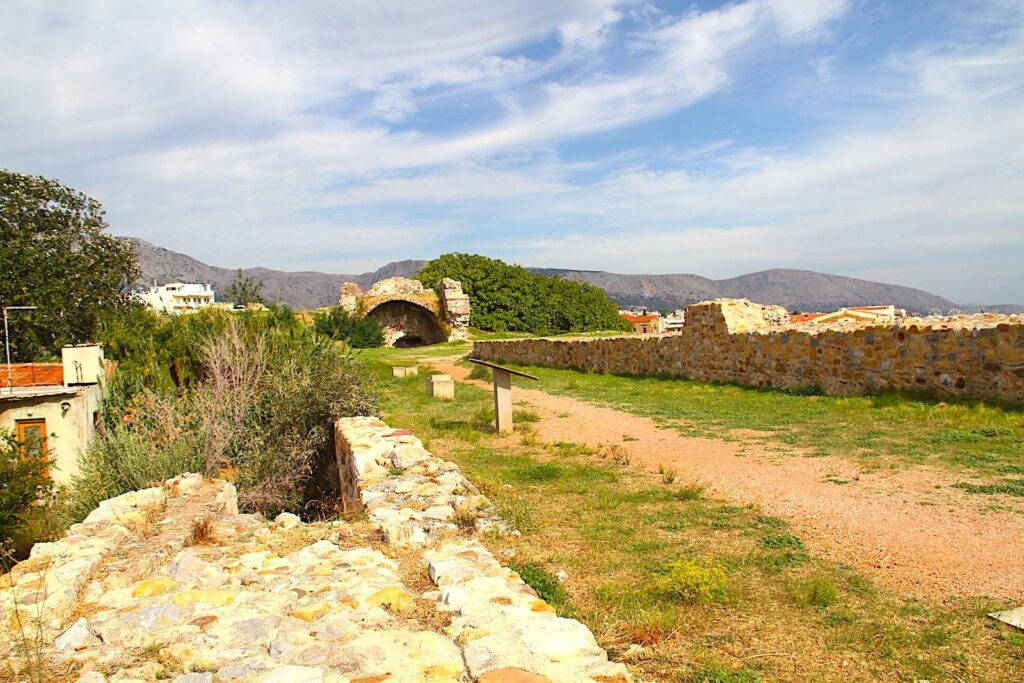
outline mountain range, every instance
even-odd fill
[[[792,311],[830,311],[846,306],[889,304],[915,312],[959,308],[954,302],[919,289],[803,270],[773,269],[721,280],[715,280],[692,274],[642,275],[531,267],[532,272],[543,275],[557,275],[567,279],[590,283],[606,291],[610,297],[622,306],[642,306],[654,310],[673,310],[697,301],[722,297],[746,298],[759,303],[780,305]],[[263,283],[262,294],[267,301],[285,303],[297,308],[315,308],[337,303],[340,284],[347,281],[356,282],[366,289],[380,279],[395,276],[413,277],[427,261],[405,260],[390,263],[375,271],[359,274],[329,274],[311,271],[289,272],[260,268],[242,269],[243,275]],[[216,292],[223,292],[237,275],[238,270],[208,265],[189,256],[163,248],[137,238],[126,238],[133,244],[143,274],[139,284],[164,283],[175,281],[210,283]],[[1019,306],[984,307],[1011,312],[1022,310]]]

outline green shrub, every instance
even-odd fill
[[[166,397],[145,391],[132,402],[130,420],[100,430],[87,450],[78,460],[78,472],[73,479],[68,510],[72,519],[81,520],[103,500],[131,491],[153,486],[184,472],[206,472],[202,456],[202,435],[196,431],[197,424],[189,402],[185,397]]]
[[[45,459],[34,457],[23,457],[23,450],[31,451],[33,444],[20,444],[10,432],[0,431],[0,543],[14,538],[32,519],[39,511],[38,501],[46,501],[52,492],[53,484],[47,473],[48,464]]]
[[[217,317],[182,316],[196,322],[180,324],[189,335],[196,333],[189,325],[210,330],[198,345],[199,363],[192,380],[177,391],[160,392],[144,389],[125,401],[82,459],[72,495],[75,515],[79,518],[104,498],[158,482],[189,470],[232,479],[238,488],[241,508],[273,515],[283,510],[299,512],[336,496],[327,472],[333,457],[333,422],[337,417],[377,413],[376,398],[368,371],[344,348],[310,330],[277,323],[273,315]],[[141,368],[151,361],[137,363]]]
[[[724,599],[727,582],[727,577],[721,565],[714,562],[688,559],[674,561],[669,565],[667,573],[654,581],[654,588],[658,593],[684,604],[706,604]]]
[[[314,327],[318,333],[337,341],[347,341],[352,348],[376,348],[384,345],[384,335],[380,324],[376,319],[366,316],[361,316],[350,313],[338,305],[326,313],[317,313],[314,317]]]

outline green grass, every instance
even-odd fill
[[[1024,413],[1019,409],[982,403],[949,403],[896,395],[849,397],[814,395],[666,378],[621,376],[527,366],[521,369],[540,378],[540,382],[525,384],[552,393],[610,406],[673,426],[687,435],[771,444],[781,443],[810,456],[832,456],[853,459],[869,469],[932,465],[968,473],[987,475],[1024,473]]]
[[[386,420],[392,425],[412,429],[434,452],[457,463],[521,535],[482,538],[521,575],[562,614],[570,614],[587,623],[614,657],[637,643],[644,649],[629,659],[635,674],[658,681],[742,681],[1024,680],[1024,638],[984,614],[1011,606],[988,600],[955,600],[943,605],[917,600],[877,585],[853,568],[815,556],[784,520],[765,514],[754,505],[736,505],[712,498],[698,484],[665,484],[660,476],[639,472],[618,461],[610,448],[596,450],[568,442],[555,444],[492,433],[483,418],[490,416],[491,393],[460,383],[454,403],[435,402],[425,396],[420,378],[394,379],[386,362],[377,362]],[[545,374],[545,386],[572,378],[583,389],[593,388],[591,375]],[[774,401],[822,399],[753,392],[751,400]],[[992,424],[953,424],[935,431],[1007,426],[1001,417]],[[665,407],[676,388],[653,384],[663,394],[653,405]],[[688,385],[698,395],[737,388]],[[560,568],[570,575],[565,585],[553,578]],[[770,423],[774,416],[760,414],[758,424]],[[886,410],[918,410],[891,404]],[[998,432],[985,440],[1010,438]],[[599,378],[617,385],[623,378]]]

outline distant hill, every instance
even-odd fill
[[[376,271],[357,275],[347,274],[329,274],[317,272],[286,272],[257,267],[242,270],[243,274],[263,283],[262,295],[267,301],[284,303],[302,309],[332,305],[338,302],[340,284],[347,281],[359,283],[365,289],[380,279],[395,276],[413,277],[426,262],[409,260],[390,263]],[[218,295],[225,291],[237,274],[237,270],[207,265],[189,256],[163,248],[137,238],[127,238],[134,247],[142,273],[139,284],[150,285],[154,280],[161,284],[172,281],[194,282],[211,284]]]
[[[531,268],[534,273],[590,283],[606,291],[613,300],[624,306],[640,306],[660,310],[673,310],[701,300],[722,297],[747,298],[758,303],[782,305],[791,311],[830,311],[844,306],[890,304],[915,312],[955,309],[957,305],[951,301],[918,289],[802,270],[774,269],[716,281],[695,274],[631,275],[595,271]],[[286,303],[297,308],[313,308],[336,304],[341,282],[357,282],[366,289],[379,279],[395,276],[413,277],[426,261],[407,260],[390,263],[375,271],[358,275],[311,272],[288,272],[259,268],[243,269],[243,274],[264,283],[263,295],[268,301]],[[207,265],[189,256],[163,248],[137,238],[127,238],[133,244],[142,270],[141,284],[148,284],[155,280],[160,284],[176,280],[211,284],[217,293],[224,292],[236,275],[236,270]],[[986,310],[1020,308],[1007,305],[996,307],[974,306]]]
[[[780,305],[792,311],[830,311],[847,306],[890,304],[916,312],[927,312],[933,309],[947,310],[957,307],[954,302],[918,289],[802,270],[776,269],[747,274],[725,280],[714,280],[691,274],[649,275],[619,275],[605,272],[550,269],[533,269],[543,274],[555,275],[596,285],[622,305],[646,307],[653,310],[674,310],[696,301],[721,297],[746,298],[758,303]]]

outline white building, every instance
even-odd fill
[[[194,311],[214,304],[214,292],[210,284],[202,284],[174,282],[161,286],[153,286],[146,292],[140,294],[140,298],[150,307],[158,312],[176,314]]]

